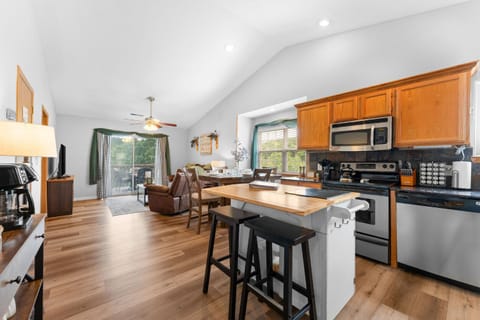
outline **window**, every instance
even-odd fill
[[[297,151],[297,128],[276,128],[274,129],[267,129],[259,130],[257,139],[258,149],[258,163],[259,167],[268,167],[277,168],[277,171],[286,172],[297,172],[300,165],[301,166],[305,166],[305,159],[306,155],[305,151]]]

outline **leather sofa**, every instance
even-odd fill
[[[187,183],[187,179],[182,171],[177,171],[170,186],[150,184],[146,186],[148,197],[148,202],[150,211],[158,212],[162,214],[171,215],[177,214],[185,211],[189,209],[189,195]]]

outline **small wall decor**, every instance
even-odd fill
[[[212,140],[209,135],[201,135],[199,140],[200,150],[200,154],[203,155],[211,155],[212,153]]]
[[[6,120],[16,120],[16,114],[15,110],[8,108],[6,110]]]
[[[191,144],[191,148],[195,147],[196,149],[196,151],[198,151],[199,139],[199,138],[200,137],[196,136],[190,141]]]
[[[208,136],[211,140],[215,140],[215,146],[217,150],[218,148],[218,134],[215,129],[213,132],[208,135]]]

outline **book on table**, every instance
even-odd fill
[[[277,183],[265,181],[257,180],[255,180],[249,183],[250,188],[262,189],[273,190],[277,190],[279,186],[279,184]]]

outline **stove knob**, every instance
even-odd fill
[[[345,166],[345,164],[342,164],[341,167],[344,168]]]
[[[384,164],[381,166],[385,169],[388,167],[386,166],[388,165]]]
[[[390,164],[389,167],[390,169],[394,169],[395,166],[392,164]]]

